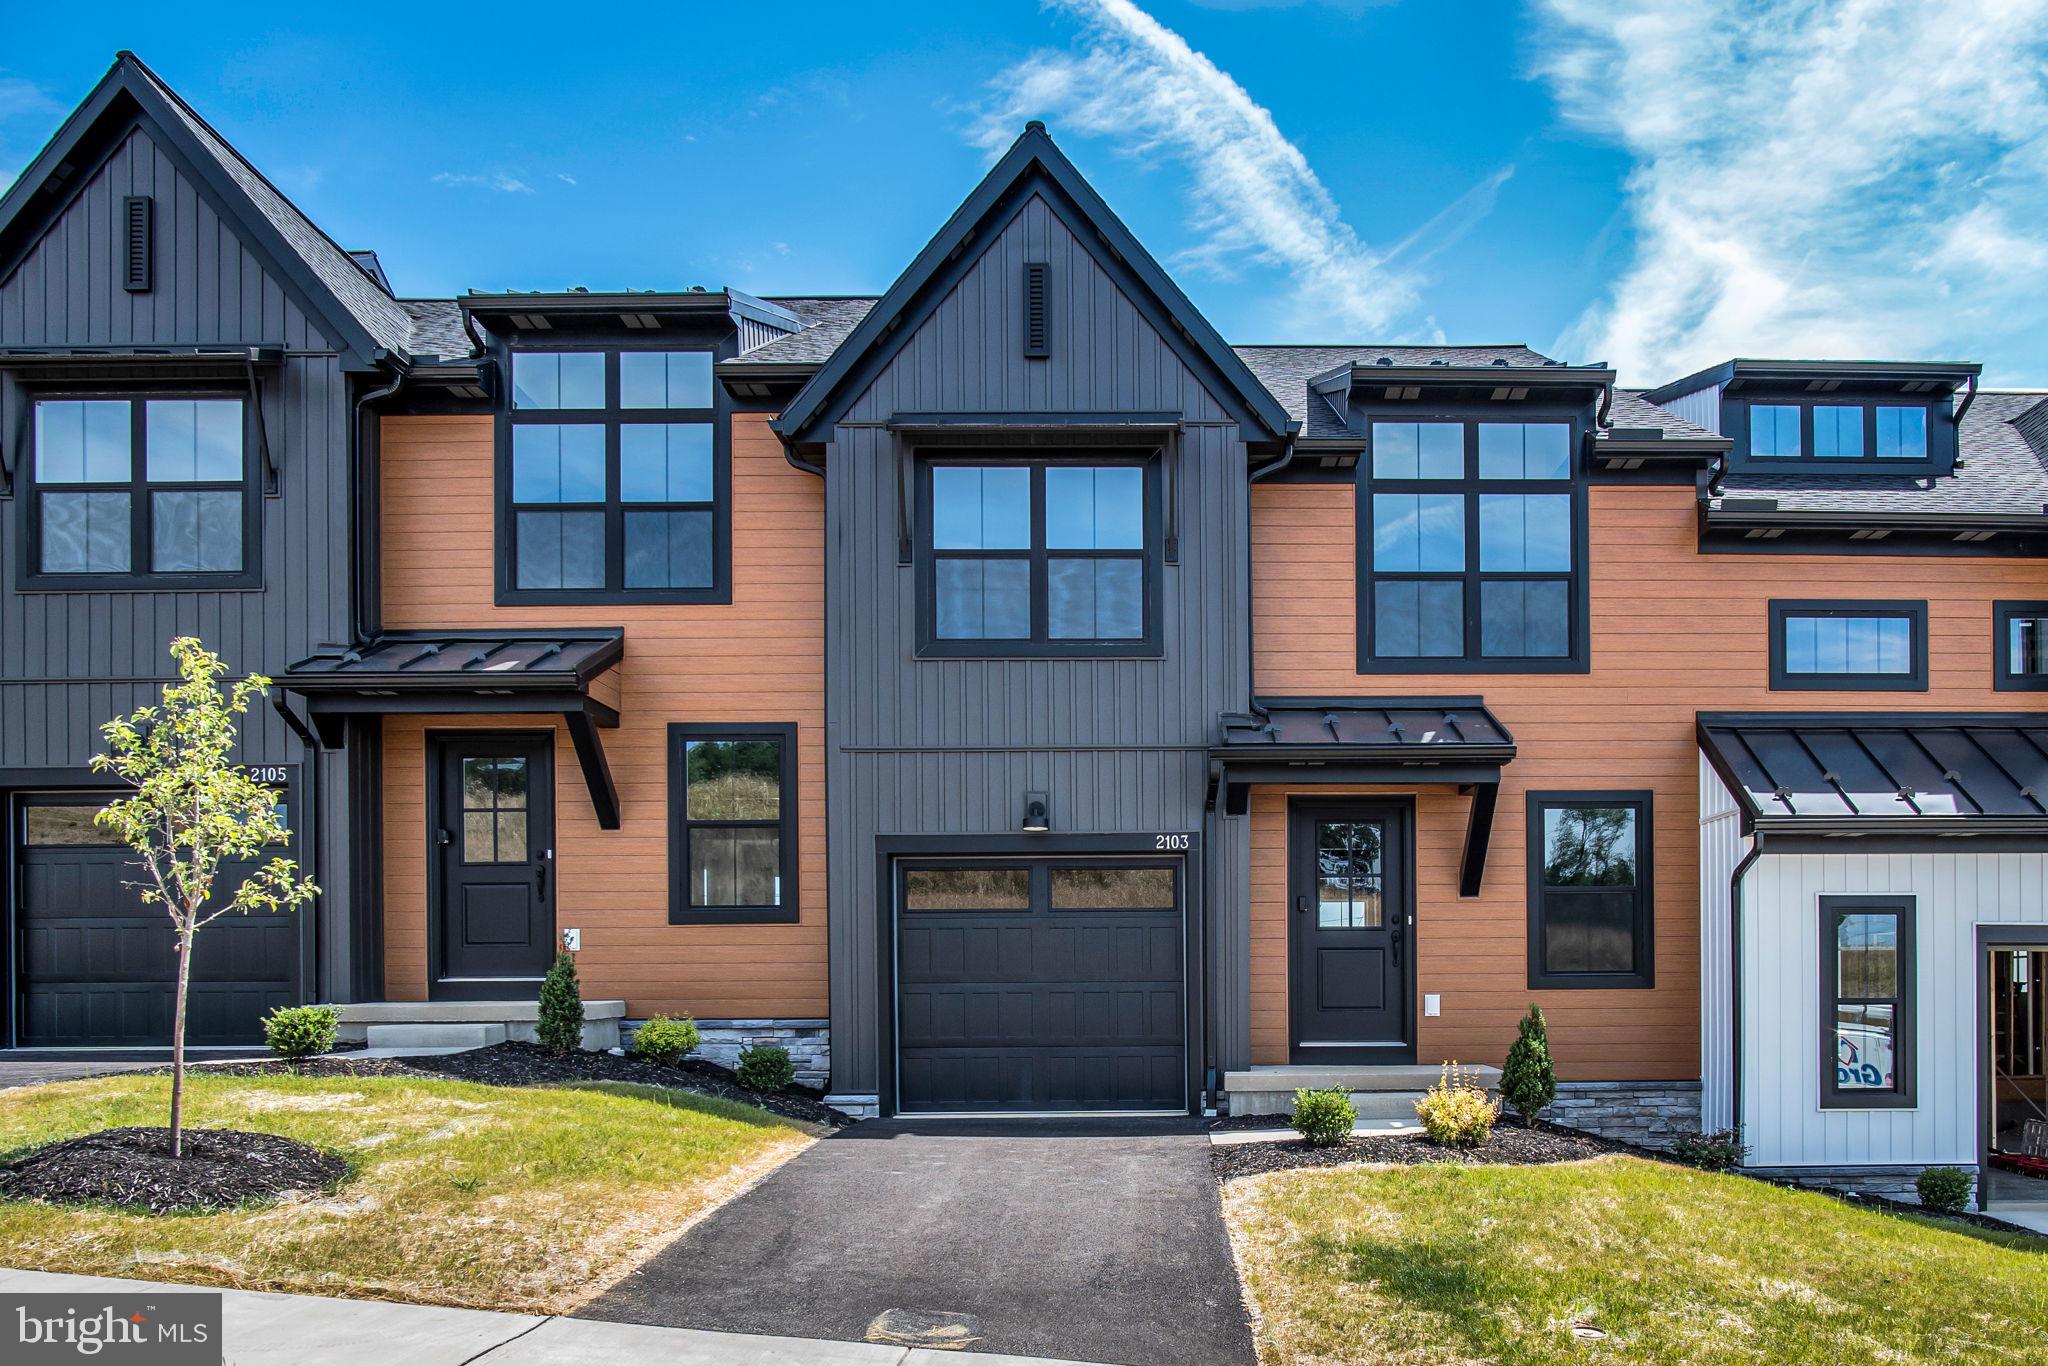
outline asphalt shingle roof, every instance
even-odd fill
[[[1643,397],[1645,391],[1616,388],[1609,414],[1609,426],[1619,428],[1647,428],[1659,430],[1667,437],[1690,439],[1711,439],[1718,435]]]
[[[822,364],[855,328],[878,300],[873,297],[775,297],[765,299],[796,314],[806,325],[800,330],[765,343],[736,358],[736,364],[756,363],[765,365]]]
[[[410,343],[407,349],[415,356],[428,356],[446,359],[462,358],[473,354],[474,347],[463,322],[460,307],[454,300],[412,299],[397,301],[407,315],[410,323]]]

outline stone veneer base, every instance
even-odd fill
[[[745,1019],[696,1019],[702,1041],[693,1056],[727,1067],[736,1067],[739,1051],[750,1044],[773,1044],[787,1049],[795,1068],[795,1079],[799,1084],[821,1088],[828,1084],[830,1072],[829,1021],[822,1019],[791,1019],[749,1018]],[[629,1021],[627,1045],[630,1049],[630,1034],[645,1021]]]
[[[1695,1081],[1559,1082],[1557,1099],[1542,1117],[1555,1123],[1644,1148],[1667,1151],[1678,1136],[1700,1130],[1702,1095],[1701,1082]]]
[[[1872,1195],[1912,1204],[1920,1203],[1917,1188],[1917,1178],[1927,1167],[1952,1165],[1976,1178],[1979,1170],[1974,1163],[1846,1167],[1744,1167],[1739,1169],[1744,1175],[1817,1189],[1827,1189],[1857,1195]],[[1969,1209],[1975,1210],[1974,1189]]]

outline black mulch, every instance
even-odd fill
[[[186,1129],[183,1135],[183,1157],[171,1158],[166,1127],[132,1127],[107,1130],[32,1150],[0,1170],[0,1197],[58,1204],[88,1204],[143,1208],[154,1214],[229,1207],[294,1191],[328,1189],[348,1174],[344,1158],[275,1134],[226,1130]]]
[[[1507,1123],[1496,1126],[1488,1143],[1477,1147],[1444,1147],[1420,1133],[1390,1134],[1352,1134],[1339,1144],[1316,1148],[1299,1139],[1245,1142],[1214,1147],[1211,1162],[1220,1180],[1286,1169],[1360,1163],[1415,1165],[1445,1162],[1468,1165],[1539,1165],[1582,1160],[1616,1152],[1630,1151],[1626,1146],[1574,1131],[1544,1125],[1531,1129]]]
[[[694,1058],[670,1066],[604,1052],[551,1053],[532,1043],[508,1042],[459,1053],[401,1058],[357,1059],[345,1057],[316,1058],[297,1065],[268,1061],[212,1067],[208,1071],[252,1074],[294,1070],[311,1076],[416,1076],[444,1078],[504,1086],[537,1086],[596,1081],[628,1082],[677,1089],[759,1107],[790,1118],[835,1127],[854,1122],[846,1113],[823,1103],[816,1089],[794,1085],[778,1093],[764,1094],[741,1087],[730,1069]]]

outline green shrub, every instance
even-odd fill
[[[262,1021],[266,1043],[279,1058],[296,1061],[333,1051],[338,1035],[338,1012],[330,1005],[275,1007]]]
[[[1482,1145],[1490,1139],[1492,1128],[1500,1113],[1500,1101],[1488,1098],[1485,1090],[1474,1077],[1452,1062],[1444,1065],[1438,1082],[1414,1105],[1426,1134],[1439,1145],[1461,1147]]]
[[[1548,1047],[1546,1022],[1539,1008],[1533,1004],[1519,1026],[1519,1036],[1508,1052],[1502,1071],[1499,1089],[1502,1097],[1521,1117],[1525,1126],[1532,1126],[1538,1114],[1556,1100],[1557,1080]]]
[[[1350,1133],[1356,1118],[1356,1110],[1346,1091],[1339,1088],[1325,1089],[1296,1089],[1291,1124],[1311,1146],[1331,1146],[1342,1142]]]
[[[536,1028],[536,1039],[541,1046],[558,1055],[580,1050],[584,1020],[584,1011],[573,955],[561,950],[546,976],[540,992]]]
[[[647,1021],[633,1034],[632,1051],[635,1056],[657,1063],[666,1064],[677,1062],[695,1050],[700,1042],[700,1030],[689,1016],[673,1017],[657,1014]]]
[[[1672,1155],[1680,1162],[1711,1172],[1727,1171],[1739,1165],[1747,1152],[1747,1146],[1740,1142],[1739,1130],[1730,1129],[1708,1133],[1695,1131],[1679,1135],[1672,1143]]]
[[[778,1092],[794,1080],[794,1066],[787,1049],[778,1045],[756,1045],[743,1047],[738,1054],[736,1073],[738,1082],[749,1090],[764,1093]]]
[[[1974,1180],[1970,1174],[1956,1167],[1929,1167],[1918,1175],[1916,1186],[1921,1203],[1928,1208],[1945,1213],[1959,1213],[1965,1210],[1974,1190]]]

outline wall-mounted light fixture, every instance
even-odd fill
[[[1042,834],[1050,831],[1049,807],[1046,792],[1032,791],[1025,794],[1025,809],[1021,828],[1024,833]]]

